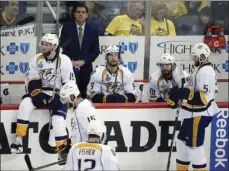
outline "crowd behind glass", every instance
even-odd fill
[[[151,29],[150,31],[151,35],[163,36],[186,35],[202,35],[206,33],[206,28],[213,25],[217,25],[223,27],[225,31],[225,34],[228,34],[228,1],[156,1],[156,0],[152,2]],[[85,4],[89,9],[88,18],[88,22],[98,29],[100,36],[108,35],[121,36],[125,36],[134,35],[138,36],[145,35],[144,30],[145,24],[144,24],[146,8],[146,2],[140,1],[136,4],[132,1],[109,1],[109,3],[106,1],[61,1],[60,4],[61,10],[59,23],[63,23],[72,19],[72,11],[73,7],[79,4]],[[37,16],[35,8],[37,1],[1,1],[1,23],[0,27],[3,28],[17,25],[19,20],[29,16],[34,18],[34,22]],[[127,15],[134,21],[132,31],[126,33],[122,31],[118,31],[117,27],[121,27],[120,23],[124,22],[120,20],[120,16]],[[53,18],[51,12],[44,12],[43,17],[43,24],[49,24],[57,22]],[[15,20],[11,23],[2,22],[6,16],[6,12],[11,18],[15,17]],[[56,2],[50,2],[55,10]],[[44,3],[44,9],[48,5]],[[26,22],[18,23],[23,24]]]

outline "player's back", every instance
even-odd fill
[[[85,142],[83,143],[78,143],[72,146],[71,150],[69,152],[66,166],[66,170],[93,170],[118,170],[118,164],[116,158],[112,153],[110,147],[109,147],[105,145],[94,143]]]

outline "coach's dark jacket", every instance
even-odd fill
[[[82,44],[80,49],[79,39],[78,37],[77,26],[75,21],[72,21],[64,23],[61,32],[61,46],[63,49],[63,54],[65,54],[70,57],[71,60],[79,60],[83,59],[86,63],[80,68],[80,72],[76,75],[77,79],[77,83],[81,92],[82,96],[86,96],[86,91],[87,83],[88,85],[90,79],[90,75],[93,69],[92,64],[98,56],[100,52],[99,49],[99,39],[98,32],[87,23],[85,25],[83,36]]]

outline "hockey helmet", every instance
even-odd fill
[[[88,133],[89,137],[91,135],[95,135],[99,137],[101,142],[101,143],[105,143],[106,137],[106,126],[103,124],[98,120],[93,120],[89,123],[88,128]]]
[[[172,64],[172,69],[174,70],[176,67],[176,63],[174,58],[175,57],[168,53],[164,53],[161,55],[160,62],[159,63],[160,67],[164,64]]]
[[[63,104],[67,104],[69,103],[74,104],[75,100],[76,102],[77,97],[80,93],[79,89],[78,88],[78,87],[74,81],[71,81],[67,83],[61,88],[60,93],[60,99]],[[73,95],[74,99],[74,100],[71,99],[71,95]]]
[[[205,62],[208,58],[210,55],[210,48],[204,43],[198,43],[194,45],[192,49],[191,54],[192,60],[201,62]],[[202,59],[203,58],[205,59]]]
[[[53,45],[58,45],[59,43],[59,39],[57,35],[56,34],[46,33],[41,39],[40,44],[40,46],[42,42],[47,42]]]
[[[120,60],[120,55],[119,51],[120,51],[118,47],[113,45],[114,46],[110,46],[106,49],[105,53],[105,57],[106,61],[109,53],[118,53],[119,54],[119,58]]]

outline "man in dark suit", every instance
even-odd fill
[[[89,82],[91,73],[93,69],[92,64],[95,60],[99,54],[99,41],[98,32],[89,25],[86,21],[88,17],[88,9],[86,5],[80,4],[73,10],[73,14],[75,19],[76,20],[65,23],[64,22],[61,32],[61,46],[64,50],[62,52],[71,58],[78,86],[80,91],[83,98],[86,98],[86,89],[87,85]],[[66,43],[66,47],[63,47]]]

